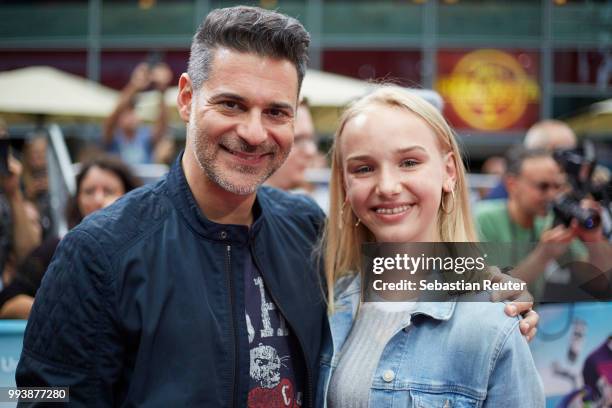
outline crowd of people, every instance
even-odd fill
[[[527,342],[535,336],[538,319],[526,292],[503,294],[511,303],[469,302],[361,302],[362,245],[371,242],[463,242],[534,243],[534,247],[508,261],[508,274],[490,271],[492,280],[525,280],[536,302],[544,298],[551,275],[547,266],[565,256],[586,261],[609,273],[610,251],[608,210],[588,193],[577,205],[601,221],[588,228],[577,221],[559,222],[550,209],[568,189],[568,178],[555,153],[576,148],[576,136],[563,122],[546,120],[528,130],[523,145],[484,163],[482,171],[501,176],[497,187],[479,191],[482,199],[472,209],[466,170],[454,133],[438,109],[406,90],[388,84],[354,102],[343,114],[327,159],[319,152],[308,101],[298,99],[307,61],[309,35],[296,19],[250,6],[212,10],[194,36],[188,68],[179,78],[178,111],[187,128],[186,145],[162,181],[142,187],[129,165],[169,161],[175,150],[169,131],[164,95],[174,76],[166,64],[138,64],[115,109],[103,125],[101,150],[82,162],[76,180],[76,193],[65,209],[70,232],[64,237],[55,236],[50,212],[45,137],[35,135],[27,140],[20,158],[8,155],[8,173],[1,176],[0,266],[2,273],[0,318],[29,318],[17,374],[17,386],[68,386],[73,404],[204,406],[352,406],[437,406],[544,406],[543,390]],[[314,192],[304,176],[307,169],[323,165],[328,159],[332,168],[328,194],[323,211],[308,195]],[[153,127],[144,126],[135,111],[136,94],[151,87],[159,91],[159,113]],[[589,282],[594,296],[610,294],[610,277],[569,270],[570,279]],[[597,177],[609,183],[609,172],[598,166]]]

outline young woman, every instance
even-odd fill
[[[437,110],[419,97],[395,87],[384,87],[354,103],[343,115],[332,152],[332,167],[330,215],[323,241],[330,310],[331,338],[324,342],[320,371],[318,406],[341,407],[544,407],[542,386],[525,339],[517,328],[520,319],[504,316],[502,303],[448,301],[444,302],[360,303],[361,285],[360,272],[361,244],[365,242],[468,242],[476,240],[470,213],[465,173],[453,132]]]

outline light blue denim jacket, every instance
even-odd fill
[[[519,319],[505,316],[503,303],[449,301],[449,302],[420,302],[411,314],[407,314],[404,329],[394,335],[386,345],[374,375],[368,406],[377,408],[406,407],[433,408],[493,407],[498,408],[538,408],[546,406],[541,380],[536,370],[529,347],[518,329]],[[331,377],[340,359],[339,353],[349,334],[360,300],[360,280],[358,276],[341,279],[337,284],[335,311],[329,318],[331,337],[323,340],[316,407],[327,407],[327,394]]]

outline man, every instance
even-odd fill
[[[561,149],[572,149],[576,147],[577,143],[576,137],[574,132],[568,125],[563,122],[558,120],[549,119],[540,121],[530,127],[525,136],[523,143],[524,147],[528,149],[543,149],[549,152]]]
[[[187,124],[187,147],[166,178],[155,185],[132,192],[108,208],[89,217],[65,237],[38,293],[26,332],[23,352],[16,374],[18,386],[64,385],[70,387],[70,401],[78,405],[200,406],[221,407],[312,406],[318,371],[318,355],[325,324],[325,304],[312,253],[324,216],[309,198],[259,186],[285,161],[293,141],[293,125],[301,82],[305,72],[309,36],[296,19],[258,8],[236,7],[211,11],[193,38],[188,73],[181,75],[177,100],[181,117]]]
[[[581,257],[586,259],[587,254],[576,240],[570,245],[574,238],[603,241],[601,230],[588,232],[574,226],[570,228],[563,225],[551,226],[550,207],[553,201],[560,193],[565,185],[565,176],[557,163],[548,151],[541,149],[532,150],[518,147],[508,153],[507,173],[504,179],[509,196],[507,200],[492,200],[480,202],[476,210],[476,217],[481,241],[508,243],[512,243],[512,250],[506,253],[510,266],[516,266],[527,261],[529,267],[517,268],[514,275],[529,283],[529,289],[537,301],[543,295],[546,282],[542,272],[551,261],[557,261],[563,256]],[[539,243],[531,253],[530,243]]]
[[[105,120],[103,130],[103,143],[106,150],[110,153],[118,155],[122,160],[129,164],[144,164],[153,162],[154,151],[167,134],[168,130],[167,108],[164,101],[165,92],[172,80],[172,70],[164,63],[159,63],[152,67],[145,63],[140,63],[134,70],[128,83],[121,92],[118,103],[109,117]],[[148,88],[152,83],[159,92],[159,109],[154,127],[143,126],[135,110],[136,94]]]
[[[551,153],[556,150],[567,149],[571,149],[575,148],[577,144],[576,137],[572,129],[562,121],[549,119],[540,121],[531,126],[527,132],[523,141],[523,145],[526,149],[535,150],[541,149]],[[508,193],[503,182],[501,182],[490,190],[485,199],[503,199],[508,198]]]
[[[241,7],[212,11],[194,37],[188,71],[179,78],[178,111],[187,124],[187,143],[185,152],[162,182],[121,199],[111,209],[90,217],[64,238],[35,301],[16,378],[19,386],[49,384],[70,386],[70,402],[84,405],[237,406],[272,406],[278,403],[307,406],[312,404],[320,341],[324,327],[325,305],[311,252],[324,218],[320,209],[307,198],[259,187],[283,162],[290,152],[300,84],[305,72],[309,35],[295,19],[254,8]]]

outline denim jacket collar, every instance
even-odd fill
[[[349,309],[353,311],[353,318],[361,298],[361,280],[359,274],[341,278],[337,283],[336,287],[338,291],[336,297],[335,308],[345,308],[349,305]],[[414,310],[411,312],[411,316],[418,315],[424,315],[437,320],[445,321],[451,318],[455,309],[456,304],[456,300],[452,299],[445,302],[418,302]]]

